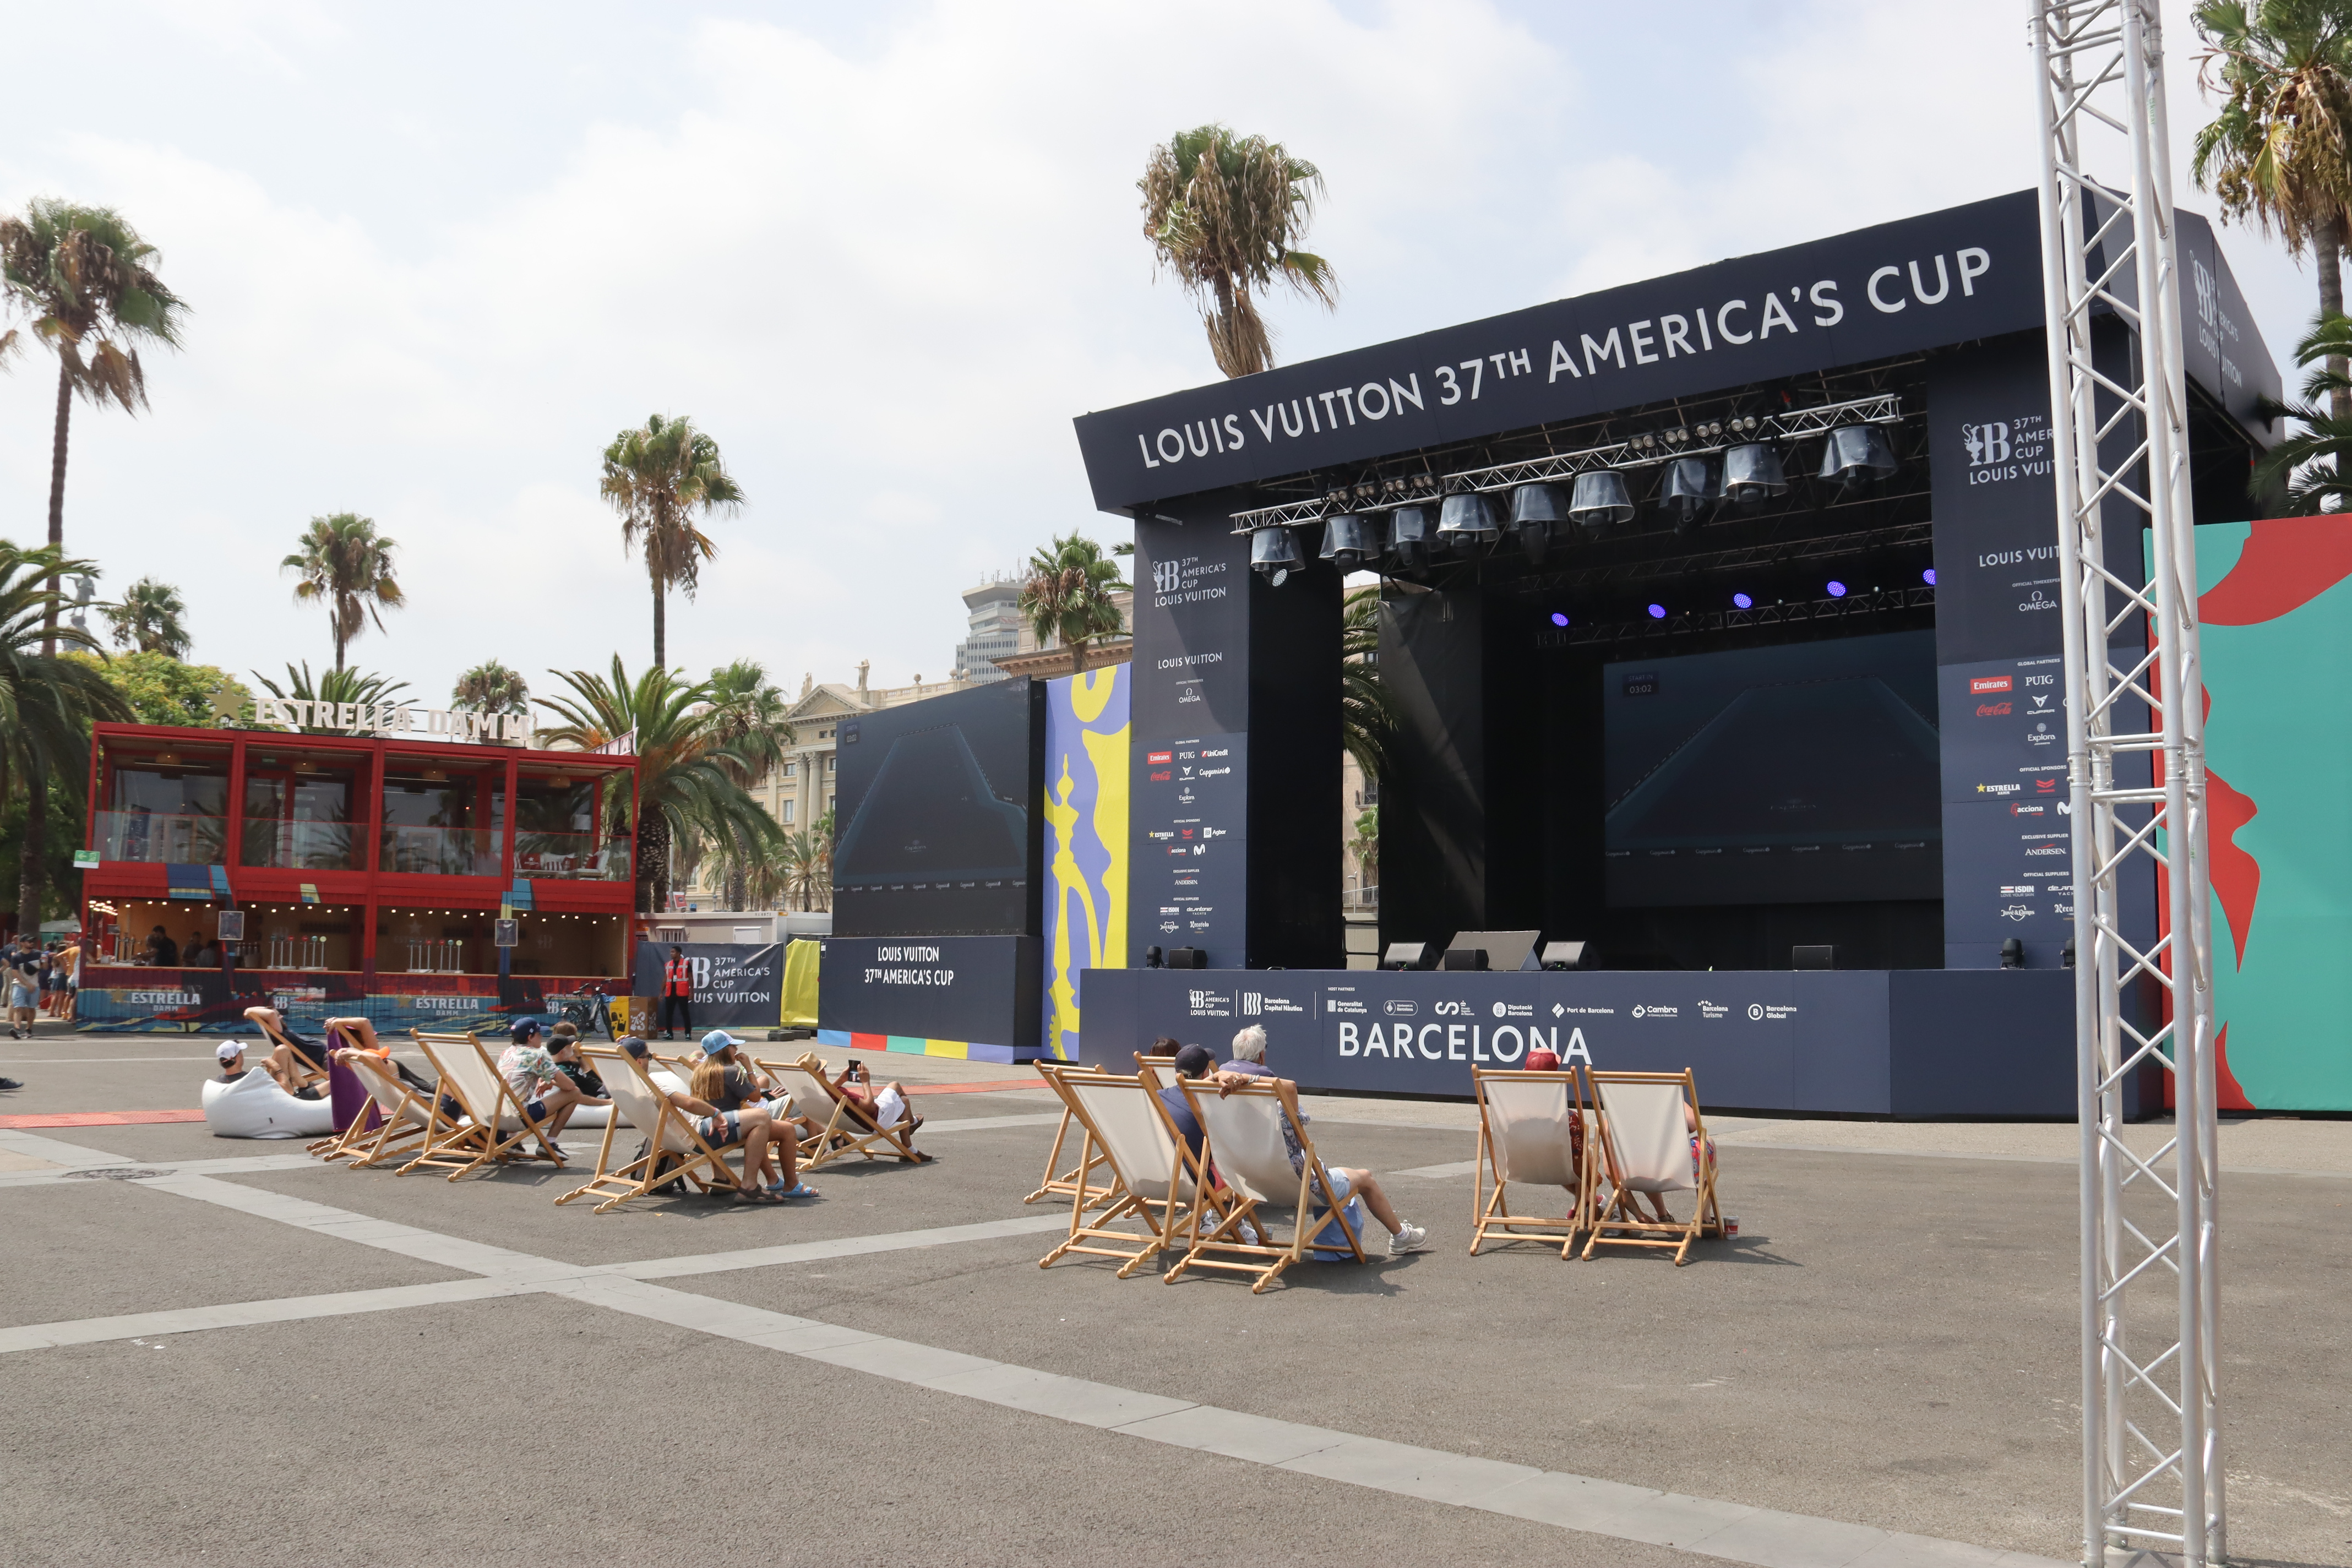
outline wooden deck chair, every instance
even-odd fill
[[[1560,1239],[1562,1259],[1574,1257],[1577,1232],[1586,1226],[1589,1211],[1589,1145],[1578,1131],[1583,1115],[1583,1099],[1577,1072],[1474,1068],[1474,1089],[1480,1116],[1477,1164],[1474,1175],[1474,1234],[1469,1251],[1474,1257],[1491,1234],[1496,1241]],[[1552,1218],[1512,1213],[1507,1189],[1513,1183],[1524,1187],[1559,1187],[1569,1195],[1566,1214]]]
[[[1129,1278],[1150,1259],[1184,1245],[1183,1237],[1196,1227],[1191,1218],[1203,1195],[1202,1171],[1158,1100],[1158,1082],[1147,1072],[1123,1077],[1092,1068],[1066,1068],[1051,1078],[1082,1131],[1082,1166],[1100,1154],[1116,1184],[1110,1206],[1088,1224],[1087,1215],[1091,1205],[1080,1190],[1072,1190],[1070,1228],[1067,1238],[1038,1261],[1041,1269],[1073,1253],[1121,1259],[1118,1278]],[[1129,1218],[1142,1221],[1143,1233],[1110,1228]]]
[[[748,1179],[725,1162],[725,1147],[711,1145],[693,1126],[694,1118],[674,1106],[652,1080],[648,1068],[618,1050],[583,1050],[583,1057],[597,1066],[619,1114],[608,1120],[599,1149],[595,1172],[587,1183],[552,1200],[559,1205],[590,1194],[603,1199],[591,1212],[604,1214],[629,1200],[683,1181],[706,1193],[720,1187],[742,1191]],[[615,1129],[623,1117],[644,1134],[643,1152],[616,1168],[612,1162]]]
[[[436,1101],[431,1103],[398,1076],[388,1057],[354,1051],[349,1066],[365,1088],[379,1118],[379,1126],[352,1139],[348,1148],[327,1154],[326,1159],[351,1157],[353,1169],[365,1169],[408,1152],[449,1122]],[[364,1117],[353,1121],[353,1129],[364,1126]]]
[[[1261,1293],[1290,1266],[1314,1252],[1338,1249],[1318,1237],[1335,1222],[1356,1262],[1367,1261],[1359,1237],[1315,1149],[1297,1108],[1294,1083],[1265,1077],[1222,1093],[1206,1080],[1180,1080],[1180,1085],[1205,1134],[1204,1159],[1223,1184],[1223,1206],[1195,1205],[1186,1256],[1162,1277],[1170,1284],[1192,1268],[1214,1268],[1252,1275],[1252,1293]],[[1291,1210],[1290,1237],[1286,1242],[1276,1238],[1273,1211]],[[1303,1154],[1301,1168],[1294,1173],[1283,1128],[1287,1121]],[[1204,1232],[1200,1222],[1214,1214],[1214,1224]]]
[[[914,1116],[910,1106],[902,1121],[887,1129],[877,1124],[863,1103],[841,1092],[829,1076],[824,1059],[810,1052],[787,1064],[755,1058],[753,1064],[791,1096],[793,1114],[806,1117],[819,1124],[819,1132],[798,1139],[801,1169],[811,1172],[831,1160],[856,1152],[871,1159],[887,1156],[910,1163],[928,1163],[930,1157],[911,1147]]]
[[[1040,1075],[1065,1103],[1040,1186],[1022,1200],[1025,1205],[1050,1197],[1084,1197],[1083,1208],[1090,1208],[1112,1201],[1119,1190],[1116,1178],[1106,1173],[1106,1179],[1097,1184],[1093,1177],[1108,1164],[1108,1154],[1089,1142],[1081,1125],[1079,1163],[1063,1171],[1064,1150],[1076,1122],[1075,1113],[1055,1078],[1066,1068],[1065,1064],[1042,1062],[1035,1063]]]
[[[447,1136],[428,1142],[425,1151],[401,1168],[401,1174],[420,1167],[448,1170],[451,1182],[488,1163],[541,1159],[560,1169],[566,1163],[561,1151],[543,1130],[543,1122],[528,1122],[521,1114],[521,1104],[474,1034],[412,1031],[412,1037],[435,1067],[442,1094],[454,1098],[465,1112],[466,1123]]]
[[[1690,1247],[1699,1237],[1722,1235],[1715,1160],[1693,1155],[1694,1136],[1701,1150],[1709,1150],[1691,1070],[1675,1073],[1583,1070],[1597,1110],[1598,1159],[1591,1163],[1595,1186],[1605,1179],[1609,1193],[1604,1205],[1596,1191],[1587,1201],[1591,1231],[1583,1254],[1589,1259],[1600,1245],[1672,1248],[1677,1267],[1686,1261]],[[1660,1194],[1683,1192],[1694,1194],[1690,1220],[1670,1226],[1642,1218],[1633,1205],[1634,1194]]]

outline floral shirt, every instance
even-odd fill
[[[562,1074],[548,1050],[540,1046],[515,1045],[509,1047],[499,1058],[499,1071],[517,1098],[526,1102],[538,1098],[542,1090],[562,1081]]]

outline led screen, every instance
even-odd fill
[[[1933,632],[1919,631],[1609,664],[1603,668],[1606,894],[1612,906],[1636,907],[1935,899],[1942,892],[1940,802]]]
[[[836,725],[836,837],[834,863],[835,933],[845,936],[1031,934],[1032,817],[1041,733],[1030,681],[1023,678],[844,720]]]

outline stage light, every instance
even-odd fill
[[[1635,513],[1623,474],[1612,469],[1597,469],[1577,475],[1569,515],[1572,522],[1586,528],[1608,527],[1630,521]]]
[[[1271,585],[1279,586],[1285,582],[1290,570],[1299,567],[1303,563],[1297,542],[1288,528],[1273,527],[1256,530],[1251,537],[1252,568],[1266,577]]]
[[[1826,589],[1828,595],[1833,598],[1842,598],[1848,593],[1847,586],[1842,581],[1832,580],[1826,584]]]
[[[1735,593],[1732,596],[1732,602],[1737,609],[1745,610],[1751,608],[1753,605],[1753,601],[1750,595],[1745,593]]]
[[[1819,478],[1848,489],[1891,475],[1897,466],[1883,428],[1873,424],[1841,426],[1829,431]]]
[[[1429,551],[1430,521],[1429,509],[1421,505],[1397,508],[1390,514],[1387,541],[1388,553],[1397,568],[1405,571],[1420,570],[1427,564]]]
[[[1494,504],[1486,495],[1476,493],[1464,493],[1446,496],[1442,504],[1438,534],[1440,542],[1459,545],[1494,541],[1500,532]]]
[[[1558,627],[1567,627],[1570,623],[1570,617],[1565,613],[1554,612],[1549,616],[1551,624]]]
[[[1567,500],[1559,486],[1549,483],[1534,483],[1517,487],[1511,494],[1511,525],[1530,564],[1540,564],[1556,526],[1569,524]]]
[[[1789,487],[1778,452],[1767,443],[1748,443],[1731,447],[1725,455],[1723,491],[1735,503],[1747,504],[1785,493]]]
[[[1328,520],[1319,558],[1330,562],[1343,574],[1356,572],[1381,554],[1382,542],[1378,525],[1365,516],[1345,512]]]
[[[1664,619],[1667,612],[1662,605],[1652,603],[1647,607],[1647,613],[1652,619]]]
[[[1714,463],[1704,457],[1679,458],[1667,464],[1660,498],[1663,505],[1685,526],[1693,522],[1701,505],[1721,499],[1723,492],[1720,478]]]
[[[1925,570],[1922,574],[1924,582],[1928,585],[1935,585],[1937,581],[1936,570],[1932,567]]]

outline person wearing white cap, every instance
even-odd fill
[[[249,1069],[245,1065],[243,1058],[245,1047],[241,1042],[230,1040],[216,1045],[216,1058],[223,1070],[220,1081],[232,1084],[243,1078]]]

